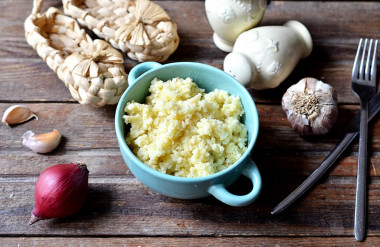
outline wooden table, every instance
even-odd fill
[[[311,2],[271,1],[261,25],[280,25],[291,19],[296,19],[306,25],[313,37],[314,49],[310,57],[301,61],[291,75],[277,89],[251,92],[258,108],[260,120],[260,132],[253,156],[262,174],[263,188],[260,198],[249,206],[237,208],[224,205],[212,197],[195,200],[184,200],[169,198],[154,192],[143,185],[130,173],[121,156],[115,136],[114,125],[115,106],[96,108],[80,105],[73,99],[65,86],[26,42],[24,35],[23,21],[32,10],[32,0],[1,0],[0,5],[0,113],[13,104],[24,104],[36,112],[39,118],[15,127],[0,126],[0,246],[203,246],[380,246],[380,117],[375,118],[370,127],[368,214],[368,236],[364,243],[357,243],[353,236],[353,223],[358,145],[356,141],[310,192],[286,211],[276,216],[270,214],[271,209],[291,192],[317,167],[343,135],[344,127],[360,107],[350,87],[351,70],[359,37],[380,38],[380,3],[375,1],[347,2]],[[47,220],[39,222],[32,226],[27,225],[34,202],[34,185],[41,171],[54,164],[71,162],[78,160],[86,162],[90,171],[88,198],[84,207],[75,215],[65,219]],[[305,140],[292,131],[280,104],[282,96],[288,87],[306,76],[318,78],[332,85],[338,92],[340,116],[334,130],[328,135]],[[181,41],[177,50],[167,62],[187,61],[200,62],[221,68],[226,54],[216,48],[212,41],[212,31],[207,21],[203,1],[157,1],[168,13],[177,24]],[[28,129],[38,133],[48,132],[54,129],[60,130],[64,136],[63,141],[57,150],[47,155],[35,154],[21,144],[22,136]],[[230,188],[235,192],[247,192],[251,184],[243,178]],[[51,6],[62,8],[60,0],[46,0],[44,10]],[[125,67],[127,72],[138,63],[126,58]]]

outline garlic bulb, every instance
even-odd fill
[[[61,140],[62,135],[61,134],[58,130],[54,130],[51,132],[40,134],[35,135],[32,131],[27,131],[22,137],[23,139],[22,144],[27,147],[31,149],[33,152],[38,153],[47,153],[52,151],[57,148]]]
[[[336,121],[338,116],[337,99],[336,90],[328,84],[313,78],[305,78],[288,88],[282,99],[282,107],[285,112],[290,123],[294,131],[298,133],[302,136],[321,135],[328,133],[332,128]]]
[[[27,106],[21,105],[14,105],[10,107],[4,112],[2,119],[2,122],[9,126],[9,125],[13,125],[22,123],[34,117],[36,117],[36,119],[38,119],[37,115],[30,110]]]

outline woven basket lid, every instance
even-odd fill
[[[49,8],[45,13],[40,13],[43,2],[43,0],[34,0],[34,5],[31,15],[27,17],[24,24],[26,40],[32,46],[48,65],[68,87],[72,97],[80,103],[96,106],[103,106],[107,104],[116,104],[127,87],[127,76],[123,66],[124,61],[122,55],[108,43],[102,40],[92,40],[73,18],[63,15],[61,11],[53,7]]]
[[[92,30],[95,34],[109,42],[116,48],[120,49],[131,58],[140,62],[147,61],[151,61],[164,62],[177,49],[179,41],[176,24],[172,21],[167,13],[157,4],[151,1],[145,0],[112,0],[63,0],[64,13],[74,18],[82,25]]]

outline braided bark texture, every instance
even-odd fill
[[[140,62],[147,61],[151,61],[164,62],[177,49],[179,41],[176,24],[172,22],[167,14],[159,5],[147,0],[63,0],[64,13],[76,19],[81,25],[85,26],[91,30],[98,36],[109,42],[116,48],[120,49],[131,58]]]
[[[53,7],[49,8],[44,14],[40,13],[43,2],[43,0],[34,0],[33,12],[27,17],[24,24],[26,40],[38,54],[65,84],[70,91],[73,98],[82,104],[91,105],[99,107],[108,104],[117,104],[122,94],[128,86],[126,73],[123,66],[124,61],[122,56],[119,52],[106,42],[102,40],[92,40],[74,19],[64,15],[61,11]]]

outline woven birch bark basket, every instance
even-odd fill
[[[156,3],[146,0],[63,0],[64,13],[76,19],[81,25],[85,26],[91,30],[99,37],[108,41],[111,45],[127,54],[132,59],[140,62],[147,61],[151,61],[164,62],[177,49],[179,41],[176,24],[171,21],[167,13]]]
[[[122,54],[115,49],[109,44],[102,40],[92,40],[74,19],[64,15],[61,11],[51,6],[45,13],[40,13],[43,2],[43,0],[34,0],[33,9],[31,15],[27,17],[24,23],[25,33],[26,39],[28,43],[57,75],[63,81],[70,92],[73,98],[82,104],[91,105],[98,107],[108,104],[116,104],[127,87],[127,74],[124,69]]]

